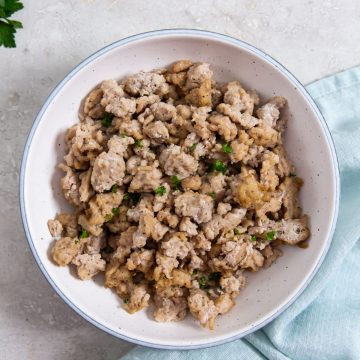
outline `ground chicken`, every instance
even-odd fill
[[[187,303],[184,289],[179,287],[173,286],[169,288],[157,288],[154,298],[156,309],[154,313],[154,317],[156,321],[161,322],[177,321],[182,320],[185,318],[187,311]]]
[[[103,92],[99,87],[91,92],[85,100],[84,104],[84,108],[83,110],[85,115],[89,116],[94,119],[98,119],[102,118],[105,114],[105,110],[103,106],[101,104],[101,100],[103,96]]]
[[[187,239],[186,235],[182,232],[178,232],[173,235],[166,241],[162,242],[161,247],[165,255],[169,257],[172,257],[180,259],[184,259],[188,254],[191,248],[190,244],[187,240]]]
[[[97,274],[101,271],[105,271],[106,262],[102,259],[100,254],[95,254],[91,255],[87,254],[79,254],[71,261],[75,266],[76,264],[78,277],[82,280],[87,280],[91,278]]]
[[[48,222],[47,223],[50,234],[54,237],[60,237],[63,231],[63,227],[61,223],[57,220],[56,219],[54,220],[48,220]]]
[[[214,202],[211,196],[201,194],[188,191],[178,196],[175,200],[175,210],[178,215],[183,216],[188,216],[194,220],[198,224],[202,223],[207,222],[211,219],[214,206]]]
[[[308,218],[302,212],[299,202],[299,193],[302,183],[286,153],[282,137],[287,127],[286,99],[277,95],[262,104],[256,91],[245,89],[238,80],[219,85],[216,81],[209,64],[184,59],[172,64],[169,68],[140,72],[120,81],[106,80],[88,94],[79,113],[80,122],[66,131],[64,164],[58,166],[66,173],[60,183],[66,200],[74,207],[73,212],[57,214],[54,220],[47,221],[50,234],[56,239],[51,250],[51,257],[56,264],[62,266],[70,264],[76,267],[78,279],[85,280],[103,272],[105,277],[104,286],[110,288],[122,299],[124,309],[131,314],[148,306],[152,299],[155,307],[152,317],[159,322],[178,321],[184,319],[188,310],[205,327],[213,329],[216,316],[229,312],[235,304],[235,300],[246,284],[246,273],[270,266],[282,254],[281,246],[301,243],[309,238]]]
[[[81,249],[81,245],[79,239],[67,237],[63,237],[56,241],[54,246],[51,252],[52,258],[57,265],[63,266],[68,265],[74,258],[78,254]]]
[[[154,94],[161,96],[167,93],[168,90],[168,86],[163,75],[158,74],[151,72],[139,72],[137,75],[131,76],[125,81],[124,85],[125,91],[134,96],[138,95],[142,96],[146,95],[146,96]]]
[[[129,189],[130,192],[145,191],[152,191],[159,187],[161,183],[162,174],[160,170],[152,165],[150,166],[142,166],[138,167],[130,184]]]
[[[213,301],[209,299],[209,298],[205,292],[199,289],[200,290],[192,290],[188,299],[188,303],[189,309],[192,315],[199,320],[200,324],[204,327],[208,327],[209,329],[213,329],[214,325],[215,319],[218,313],[215,305]]]
[[[160,164],[166,175],[175,176],[181,179],[183,179],[195,173],[197,169],[198,165],[197,160],[190,155],[183,152],[179,146],[175,145],[170,145],[168,148],[161,152],[159,159]]]

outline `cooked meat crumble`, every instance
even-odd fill
[[[216,317],[230,311],[246,283],[246,272],[268,267],[282,254],[281,245],[294,245],[307,240],[310,235],[307,216],[303,215],[297,198],[303,181],[295,175],[295,169],[286,154],[282,141],[287,120],[282,111],[288,104],[284,97],[276,96],[261,104],[257,91],[244,89],[238,81],[221,84],[215,82],[209,64],[182,59],[168,68],[135,74],[122,81],[106,80],[86,97],[79,123],[68,129],[65,138],[67,153],[59,167],[65,174],[61,181],[64,196],[74,208],[74,212],[57,214],[54,220],[48,220],[49,231],[56,241],[51,250],[52,259],[59,266],[74,265],[80,280],[87,280],[98,274],[104,274],[106,287],[113,288],[123,300],[125,310],[134,313],[154,302],[155,306],[154,319],[159,322],[180,321],[190,312],[205,327],[213,329]]]

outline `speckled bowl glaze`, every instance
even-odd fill
[[[55,88],[38,114],[26,143],[21,170],[20,187],[21,211],[25,230],[32,251],[41,270],[51,285],[64,301],[80,315],[99,328],[117,337],[146,346],[171,349],[193,349],[221,344],[244,336],[260,328],[276,317],[288,307],[308,285],[322,262],[331,241],[336,221],[339,199],[339,174],[334,146],[324,120],[311,98],[297,79],[272,58],[252,46],[231,37],[204,31],[179,29],[155,31],[126,38],[99,50],[81,63]],[[79,105],[85,95],[96,85],[105,79],[112,78],[120,79],[135,72],[165,66],[181,58],[210,62],[217,81],[239,80],[245,87],[258,90],[263,100],[274,95],[284,95],[289,101],[289,121],[286,137],[286,147],[297,168],[297,174],[305,180],[301,195],[301,203],[304,210],[310,217],[311,237],[309,248],[285,247],[283,256],[270,268],[248,276],[248,285],[238,298],[236,306],[228,314],[218,317],[214,331],[202,329],[191,316],[178,323],[156,323],[152,317],[152,307],[131,316],[123,310],[119,298],[112,291],[103,287],[101,276],[94,281],[80,281],[71,274],[68,267],[62,268],[54,265],[49,258],[49,248],[52,241],[46,225],[48,219],[67,207],[60,192],[59,179],[61,175],[54,167],[64,156],[63,139],[65,130],[78,121]]]

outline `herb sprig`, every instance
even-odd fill
[[[22,3],[18,0],[0,0],[0,46],[3,46],[7,48],[12,48],[16,47],[15,34],[18,29],[23,27],[21,22],[16,20],[9,19],[14,13],[20,10],[24,7]]]

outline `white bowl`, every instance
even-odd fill
[[[187,349],[206,347],[237,339],[258,329],[276,317],[294,301],[310,282],[323,260],[331,241],[337,216],[339,197],[339,174],[334,146],[325,122],[315,104],[298,80],[276,61],[256,48],[231,37],[204,31],[179,29],[150,32],[123,39],[100,50],[79,64],[53,91],[40,111],[33,125],[26,144],[21,168],[20,187],[21,212],[25,230],[32,252],[43,274],[62,299],[80,315],[101,329],[117,337],[139,344],[158,348]],[[63,154],[63,138],[65,130],[78,121],[78,111],[81,100],[93,87],[105,79],[112,78],[120,79],[135,72],[165,66],[181,58],[210,62],[217,81],[227,81],[238,79],[247,88],[253,88],[259,91],[263,100],[276,94],[285,96],[289,103],[289,123],[286,135],[286,147],[297,168],[297,172],[305,181],[301,194],[302,207],[310,217],[312,235],[309,248],[305,250],[295,247],[286,247],[283,256],[270,269],[249,275],[249,284],[237,299],[237,305],[229,313],[218,318],[214,332],[203,329],[189,316],[184,322],[158,323],[153,320],[150,309],[130,315],[122,309],[119,299],[112,291],[101,286],[100,281],[80,281],[70,274],[69,269],[56,266],[49,260],[48,252],[51,239],[46,223],[61,209],[66,207],[59,186],[60,173],[55,170],[55,165],[61,161]]]

